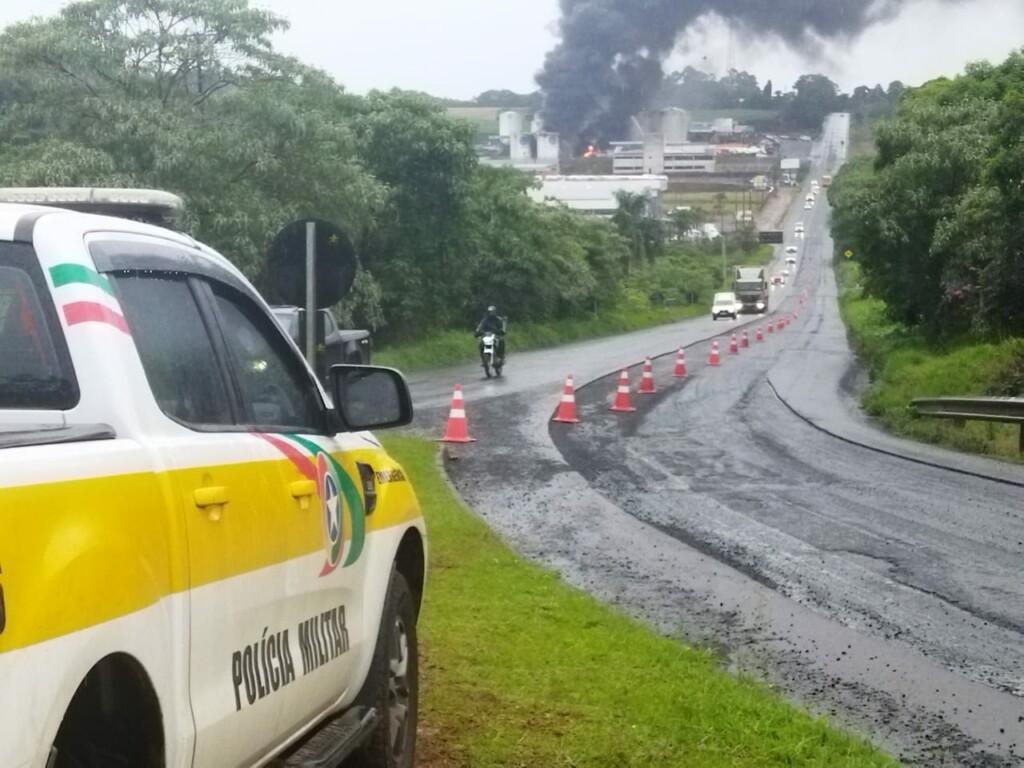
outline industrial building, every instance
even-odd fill
[[[629,140],[611,142],[614,175],[665,174],[671,176],[774,176],[778,166],[775,142],[757,141],[750,127],[737,124],[732,118],[717,118],[709,123],[692,123],[686,110],[670,108],[643,112],[632,119]]]
[[[558,133],[544,131],[540,116],[534,116],[527,127],[525,115],[521,111],[507,110],[498,114],[498,135],[490,137],[490,143],[481,159],[483,163],[494,165],[510,166],[526,171],[549,172],[558,170],[561,151],[561,141]]]
[[[534,201],[555,205],[563,205],[574,210],[598,216],[611,216],[619,209],[616,192],[627,192],[644,196],[648,202],[648,215],[657,218],[661,217],[661,194],[668,189],[668,177],[664,175],[598,175],[575,175],[571,176],[553,175],[537,177],[541,187],[528,189],[528,194]]]
[[[614,174],[632,175],[637,174],[710,174],[715,172],[715,148],[709,145],[680,143],[666,143],[660,134],[649,134],[644,141],[629,141],[611,142]]]

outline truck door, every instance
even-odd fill
[[[224,284],[212,284],[212,301],[236,381],[245,425],[257,440],[262,461],[277,472],[276,494],[268,501],[276,506],[279,523],[273,531],[286,550],[285,582],[288,596],[284,608],[293,655],[294,679],[282,691],[288,727],[298,727],[324,713],[343,696],[354,673],[353,643],[362,609],[358,589],[365,561],[353,547],[362,543],[362,527],[357,541],[353,534],[353,519],[362,524],[362,500],[351,467],[342,466],[335,438],[330,434],[327,410],[307,368],[264,309],[248,295]]]
[[[279,531],[287,525],[286,512],[276,503],[279,481],[275,467],[257,461],[255,442],[240,424],[239,411],[217,338],[203,308],[208,290],[205,280],[183,272],[161,272],[158,259],[144,271],[120,270],[110,273],[158,409],[149,430],[151,448],[167,479],[169,495],[177,500],[188,548],[189,582],[189,694],[196,730],[194,765],[215,768],[250,765],[283,737],[285,701],[278,691],[296,674],[281,631],[288,627],[287,549]],[[135,241],[130,247],[150,250]]]

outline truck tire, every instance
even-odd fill
[[[88,674],[73,697],[57,733],[50,758],[53,768],[161,768],[165,765],[164,744],[159,704],[142,667],[134,660],[122,654],[113,654],[100,661]]]
[[[416,628],[416,605],[410,589],[403,575],[393,568],[391,575],[380,628],[369,675],[356,703],[376,707],[380,720],[368,742],[353,755],[352,764],[361,768],[412,768],[415,763],[415,746],[418,715],[418,648]]]

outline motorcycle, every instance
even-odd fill
[[[496,376],[501,377],[504,359],[501,347],[499,336],[491,331],[482,335],[480,345],[481,359],[486,378],[491,378],[492,370]]]

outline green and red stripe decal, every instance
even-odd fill
[[[347,528],[350,535],[350,547],[341,567],[347,567],[357,561],[363,549],[365,541],[365,510],[359,488],[340,464],[330,453],[311,440],[296,434],[280,434],[254,433],[276,449],[305,477],[318,483],[317,492],[323,505],[325,493],[320,484],[322,480],[317,468],[319,457],[323,457],[337,479],[347,512],[348,523]],[[328,561],[320,575],[330,573],[339,563],[331,558],[331,542],[327,541]]]
[[[68,326],[92,322],[110,325],[127,334],[129,329],[122,314],[101,302],[85,300],[80,300],[61,305]],[[49,268],[50,276],[55,288],[86,285],[99,289],[114,298],[113,287],[107,277],[84,265],[72,263],[62,263]]]
[[[66,321],[70,326],[88,322],[97,322],[111,325],[125,333],[129,334],[129,329],[123,316],[110,308],[98,302],[78,301],[63,305],[63,310]]]

